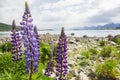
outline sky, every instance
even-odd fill
[[[99,25],[103,25],[109,23],[120,23],[120,0],[5,0],[0,0],[0,22],[4,23],[11,24],[13,19],[17,20],[16,21],[16,23],[18,26],[22,19],[22,14],[23,16],[25,5],[24,7],[25,1],[27,1],[28,2],[31,13],[34,20],[33,24],[37,26],[40,29],[57,29],[63,26],[64,27],[68,29],[76,27],[93,26]]]

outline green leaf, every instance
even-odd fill
[[[4,68],[4,72],[6,76],[10,79],[11,79],[11,74],[9,74]]]

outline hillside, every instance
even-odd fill
[[[0,23],[0,31],[11,31],[11,27],[12,29],[11,25],[9,25],[4,23]],[[17,29],[20,30],[20,27],[17,26]]]

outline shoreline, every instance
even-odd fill
[[[105,39],[106,37],[106,39],[110,37],[111,38],[115,38],[113,37],[119,36],[120,38],[120,34],[114,35],[116,36],[110,35],[108,35],[104,37],[103,35],[103,37],[93,36],[92,37],[90,36],[84,35],[80,37],[73,35],[72,36],[73,33],[70,34],[72,35],[68,35],[67,37],[68,39],[72,38],[79,39]],[[40,38],[45,38],[43,39],[47,38],[51,38],[50,39],[52,38],[55,39],[55,40],[59,38],[59,34],[53,34],[48,33],[44,34],[39,34]],[[4,36],[6,35],[2,35],[2,37],[0,37],[0,41],[2,39],[6,39],[4,40],[8,39],[9,40],[11,38],[9,34],[9,37],[8,35]]]
[[[80,80],[78,79],[84,80],[100,80],[98,79],[97,79],[98,75],[96,72],[96,68],[94,68],[100,64],[102,64],[106,63],[105,57],[101,56],[101,51],[104,50],[104,47],[110,48],[115,47],[117,49],[118,46],[118,50],[119,52],[119,48],[120,46],[116,43],[111,40],[115,38],[120,38],[120,35],[116,35],[116,36],[109,35],[106,37],[99,37],[93,36],[95,37],[90,37],[86,35],[85,35],[81,37],[76,37],[72,35],[71,36],[67,36],[67,40],[68,46],[67,50],[69,51],[67,51],[68,57],[67,59],[68,63],[68,74],[69,80]],[[54,39],[55,43],[57,43],[59,36],[60,35],[54,35],[47,33],[48,34],[44,34],[40,35],[41,42],[42,41],[46,42],[44,43],[49,43],[51,39]],[[115,57],[111,55],[111,56],[107,58],[111,60],[113,60],[110,58],[115,58],[116,60],[116,55]],[[10,37],[6,37],[5,40],[6,41],[10,40]],[[101,41],[105,43],[102,43],[102,45],[101,45]],[[120,70],[119,68],[119,72],[120,74]],[[114,77],[117,78],[117,76]],[[92,50],[91,52],[89,51]],[[0,40],[1,42],[1,38]],[[114,51],[114,48],[113,49]],[[119,66],[120,68],[120,65]],[[53,75],[54,77],[54,74]]]

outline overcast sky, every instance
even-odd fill
[[[34,24],[40,29],[47,28],[59,28],[62,26],[64,26],[66,28],[80,27],[87,26],[98,25],[102,25],[108,23],[114,22],[115,23],[120,23],[120,0],[27,0],[29,5],[32,16],[34,20]],[[0,22],[5,23],[11,24],[12,20],[15,19],[18,26],[20,24],[18,23],[22,20],[22,16],[24,12],[24,4],[25,0],[0,0]]]

